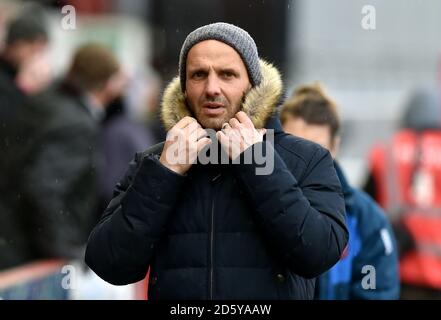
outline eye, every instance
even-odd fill
[[[227,79],[232,78],[236,75],[231,71],[223,71],[222,74],[223,77]]]
[[[201,71],[196,71],[192,74],[192,78],[195,79],[201,79],[205,77],[206,73],[207,72]]]

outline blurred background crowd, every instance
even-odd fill
[[[409,298],[441,298],[441,140],[437,134],[441,127],[441,37],[441,2],[434,0],[419,1],[413,0],[368,1],[376,19],[370,21],[372,28],[362,27],[364,0],[280,0],[276,1],[190,0],[68,0],[16,1],[0,0],[0,298],[114,298],[129,299],[144,298],[145,284],[116,288],[104,283],[82,264],[83,252],[88,235],[112,197],[113,188],[124,173],[135,153],[163,140],[166,134],[159,119],[159,109],[163,88],[177,73],[179,50],[187,34],[201,25],[219,21],[233,23],[248,31],[256,41],[260,56],[274,63],[282,73],[287,97],[300,85],[317,81],[326,87],[338,106],[342,124],[341,147],[338,158],[351,184],[364,189],[382,206],[393,224],[400,252],[402,281],[428,290]],[[74,264],[76,288],[58,288],[69,272],[59,274],[59,268]],[[410,207],[421,214],[403,214]]]

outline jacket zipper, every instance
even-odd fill
[[[213,254],[214,248],[214,219],[215,199],[215,195],[214,193],[212,200],[211,216],[210,235],[210,270],[209,291],[209,300],[213,300],[214,275],[214,270],[213,266],[214,264],[213,259],[214,261],[214,252]],[[211,182],[214,182],[222,175],[220,174],[219,174],[213,178]]]

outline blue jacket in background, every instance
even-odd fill
[[[322,300],[372,299],[398,299],[400,290],[399,283],[399,268],[396,241],[391,226],[382,209],[376,204],[372,198],[362,191],[352,188],[348,183],[339,165],[335,163],[335,168],[343,189],[346,209],[346,221],[349,232],[349,243],[341,260],[332,268],[319,278],[316,296]]]

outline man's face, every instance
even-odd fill
[[[251,88],[246,68],[238,53],[231,47],[221,42],[214,40],[207,40],[199,43],[192,47],[189,52],[187,57],[186,76],[186,90],[185,95],[189,106],[202,127],[211,129],[220,130],[223,123],[228,122],[240,110],[243,97],[247,91]]]
[[[27,64],[36,57],[40,56],[45,53],[46,49],[48,48],[48,44],[46,40],[42,39],[38,39],[34,40],[27,41],[23,40],[17,40],[12,43],[8,44],[6,48],[9,53],[9,61],[19,68],[21,68],[23,64]]]
[[[336,141],[332,141],[330,129],[329,125],[323,124],[324,125],[312,124],[308,123],[301,118],[295,117],[289,117],[282,126],[285,132],[314,142],[320,145],[329,150],[333,157],[335,158],[337,150],[338,143],[337,139],[333,139]]]

